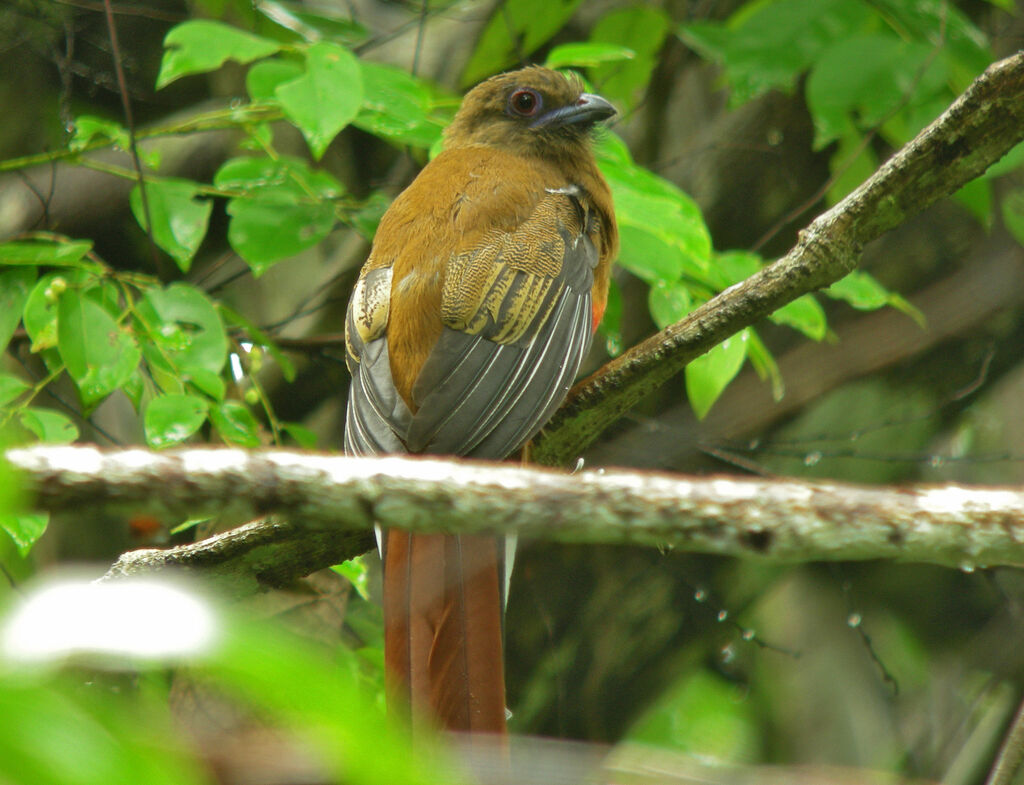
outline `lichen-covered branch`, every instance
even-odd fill
[[[122,573],[177,565],[205,569],[221,575],[251,574],[255,583],[276,585],[337,562],[370,546],[369,530],[373,523],[415,531],[517,533],[524,537],[572,542],[639,544],[690,551],[794,561],[884,558],[966,567],[1024,563],[1024,489],[947,486],[880,488],[826,482],[681,476],[623,471],[586,471],[575,474],[503,464],[400,457],[361,458],[278,451],[253,452],[214,448],[155,453],[143,450],[103,450],[92,447],[35,447],[8,451],[7,458],[21,473],[39,508],[53,512],[105,508],[154,513],[175,520],[187,515],[276,516],[197,544],[162,552],[145,551],[124,557],[115,570]]]
[[[865,245],[978,176],[1024,138],[1024,56],[1022,52],[990,66],[936,121],[914,138],[856,190],[802,231],[797,245],[780,260],[704,304],[680,322],[665,329],[620,356],[574,388],[565,403],[535,442],[530,456],[544,465],[567,465],[607,427],[647,395],[683,369],[686,364],[736,332],[756,322],[797,297],[835,282],[853,270]]]

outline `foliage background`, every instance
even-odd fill
[[[799,227],[847,192],[943,109],[988,63],[1021,48],[1021,9],[1008,1],[856,0],[654,3],[506,0],[500,3],[153,1],[113,6],[118,36],[112,41],[102,3],[13,1],[0,10],[0,237],[0,403],[7,442],[73,440],[161,447],[186,442],[339,447],[347,378],[337,337],[349,291],[383,208],[426,160],[465,88],[498,69],[529,61],[578,68],[622,113],[597,149],[615,194],[624,240],[613,299],[591,369],[792,246]],[[816,767],[835,766],[950,782],[980,782],[1021,689],[1019,573],[965,562],[961,571],[893,564],[773,566],[622,548],[527,545],[518,560],[508,618],[509,691],[515,731],[603,742],[637,741],[684,753],[676,767],[707,760]],[[870,247],[859,272],[824,294],[797,302],[702,358],[589,449],[587,464],[777,474],[883,483],[929,480],[1021,482],[1024,183],[1014,154],[983,178]],[[203,664],[210,680],[233,684],[282,728],[327,730],[327,780],[399,782],[418,774],[358,768],[350,751],[375,739],[381,638],[365,560],[261,604],[325,645],[324,661],[307,658],[284,636],[276,659],[262,650],[280,633],[264,631]],[[79,679],[60,674],[32,693],[19,672],[2,677],[9,722],[61,723],[74,746],[108,765],[75,781],[112,781],[175,761],[171,781],[207,781],[213,746],[181,738],[161,712],[168,683],[158,673],[132,687],[132,700],[84,694]],[[10,509],[0,552],[12,589],[43,568],[81,560],[105,565],[130,546],[184,540],[229,521],[47,520]],[[207,726],[205,690],[179,686],[172,703],[203,739],[250,739],[236,713]],[[23,767],[13,780],[66,782],[37,735],[2,733]],[[347,709],[290,704],[271,685],[334,696]],[[131,126],[147,173],[141,190],[133,168]],[[124,743],[106,748],[87,729],[102,727]],[[130,734],[132,710],[159,731]]]

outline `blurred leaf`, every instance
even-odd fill
[[[351,18],[330,13],[330,7],[317,7],[314,12],[309,6],[302,3],[284,2],[280,0],[262,0],[256,5],[256,9],[278,24],[303,36],[308,40],[316,40],[321,37],[349,44],[356,43],[366,38],[368,34],[366,28]]]
[[[620,252],[616,263],[646,282],[652,284],[677,280],[683,275],[686,265],[682,251],[666,242],[660,237],[646,230],[627,224],[620,224]]]
[[[320,159],[338,132],[354,119],[362,102],[362,72],[358,59],[343,46],[321,40],[310,46],[306,52],[306,71],[301,77],[277,86],[275,92],[287,117],[302,131],[315,159]]]
[[[922,42],[905,41],[890,33],[872,33],[841,39],[821,52],[808,78],[806,92],[808,105],[815,125],[815,149],[819,149],[848,132],[850,117],[856,117],[857,127],[864,129],[874,126],[896,109],[909,102],[917,103],[944,88],[947,75],[942,59],[931,59],[932,47]]]
[[[590,41],[592,42],[562,44],[552,48],[547,57],[545,66],[552,69],[560,69],[570,67],[592,67],[605,63],[627,61],[635,58],[636,54],[633,50],[625,46],[604,42]]]
[[[4,406],[11,402],[21,395],[27,390],[31,389],[29,385],[21,379],[8,373],[0,372],[0,406]]]
[[[799,297],[772,313],[769,318],[774,323],[788,326],[800,332],[812,340],[819,341],[823,339],[827,332],[827,322],[824,310],[812,294],[808,293]]]
[[[703,419],[717,399],[739,371],[746,357],[747,352],[748,332],[744,330],[722,342],[703,355],[690,362],[685,368],[686,390],[691,407],[698,418]]]
[[[597,65],[590,70],[591,77],[604,97],[623,104],[629,109],[635,105],[646,90],[659,53],[669,32],[671,21],[661,8],[648,5],[634,5],[629,7],[613,9],[599,20],[591,32],[591,41],[619,45],[633,51],[635,55],[631,60]]]
[[[22,318],[22,312],[36,279],[37,271],[31,267],[19,267],[7,270],[0,270],[0,355],[5,351],[16,329]]]
[[[754,704],[741,698],[742,687],[706,670],[701,669],[689,675],[659,699],[629,733],[630,740],[669,749],[689,752],[719,762],[752,762],[759,759],[761,746]]]
[[[280,43],[248,33],[237,28],[214,21],[201,19],[183,22],[170,30],[163,41],[165,50],[156,83],[157,90],[183,76],[216,70],[230,58],[244,64],[272,54],[282,48]]]
[[[67,146],[72,150],[80,150],[95,142],[106,142],[128,150],[130,143],[129,131],[117,122],[99,117],[88,115],[80,115],[74,119],[74,133]]]
[[[41,443],[60,444],[70,443],[78,438],[79,430],[69,417],[60,412],[43,408],[32,407],[19,410],[17,416],[21,425],[35,435]]]
[[[356,230],[365,240],[372,241],[380,221],[392,201],[387,195],[379,191],[375,191],[365,200],[359,210],[351,215],[349,219]]]
[[[762,341],[759,334],[752,328],[747,328],[748,339],[747,344],[747,357],[759,378],[770,383],[772,391],[773,400],[777,402],[781,400],[785,391],[784,381],[775,358]]]
[[[463,71],[461,82],[464,87],[472,85],[491,75],[500,71],[530,55],[561,29],[574,13],[582,0],[507,0],[498,6],[483,31],[472,54]]]
[[[281,423],[282,430],[292,437],[301,448],[311,450],[316,448],[318,440],[317,434],[312,430],[298,423]]]
[[[195,199],[201,190],[197,183],[181,179],[160,179],[146,182],[146,194],[149,211],[153,223],[152,236],[155,243],[172,257],[183,272],[188,272],[193,258],[206,234],[213,203],[210,199]],[[133,214],[141,227],[148,232],[140,188],[137,184],[130,193],[130,203]]]
[[[295,380],[296,372],[294,365],[271,338],[246,317],[220,302],[218,306],[220,311],[228,322],[242,328],[247,334],[252,343],[266,348],[280,368],[285,381],[291,382]]]
[[[621,330],[623,308],[621,291],[614,278],[610,282],[605,311],[599,327],[601,333],[605,339],[605,348],[610,356],[615,357],[622,353],[623,349]]]
[[[1004,195],[1001,204],[1002,218],[1006,228],[1020,244],[1024,245],[1024,189],[1018,188]]]
[[[681,320],[692,308],[693,303],[688,288],[680,281],[657,281],[651,287],[648,294],[648,298],[650,313],[658,328],[662,329]]]
[[[965,208],[976,218],[981,225],[987,229],[991,229],[993,218],[993,197],[992,184],[984,178],[978,178],[968,182],[953,194],[952,199]]]
[[[0,513],[0,528],[7,532],[15,544],[20,555],[24,557],[30,552],[33,546],[46,530],[49,520],[48,513],[35,513],[13,514]]]
[[[57,305],[60,293],[66,289],[69,276],[57,272],[44,275],[32,289],[24,305],[23,319],[26,330],[32,341],[31,351],[35,353],[57,346]]]
[[[229,400],[216,404],[209,410],[209,418],[219,434],[227,444],[246,447],[259,447],[261,443],[259,435],[259,425],[252,413],[245,405],[237,401]]]
[[[92,269],[101,269],[94,263],[81,261],[92,248],[92,242],[87,240],[75,240],[64,242],[45,240],[34,240],[30,241],[17,241],[0,244],[0,265],[38,265],[80,267]]]
[[[57,336],[60,355],[78,389],[84,405],[88,408],[99,402],[127,381],[141,359],[141,351],[132,333],[120,326],[107,309],[81,291],[68,290],[60,298],[58,304]]]
[[[255,101],[277,101],[276,90],[278,86],[301,77],[304,72],[303,66],[298,62],[277,57],[254,64],[249,68],[246,74],[246,87],[251,99]]]
[[[791,90],[797,77],[814,63],[824,49],[834,42],[871,28],[878,20],[877,13],[861,0],[816,0],[812,4],[802,0],[746,3],[725,23],[695,22],[680,27],[679,36],[702,56],[723,64],[734,103],[742,103],[772,89]]]
[[[823,290],[826,295],[834,299],[842,300],[858,310],[875,310],[887,305],[905,313],[923,328],[925,324],[925,319],[922,313],[899,295],[891,292],[866,272],[855,270],[840,280]]]
[[[1024,164],[1024,142],[1020,142],[1009,151],[998,161],[991,166],[981,177],[987,179],[1001,176],[1018,169]]]
[[[336,222],[334,206],[330,200],[342,192],[342,186],[329,173],[311,170],[303,161],[286,157],[275,160],[262,156],[234,158],[225,163],[214,177],[214,183],[219,189],[243,192],[228,201],[227,211],[232,217],[227,236],[232,247],[252,268],[254,275],[260,275],[274,263],[314,246],[327,236]]]
[[[332,570],[347,579],[363,599],[369,599],[369,572],[365,563],[360,556],[337,565],[332,566]]]
[[[760,255],[753,252],[733,250],[717,253],[714,256],[709,276],[720,290],[745,280],[759,271],[764,265],[764,260]]]
[[[838,143],[830,161],[830,170],[834,178],[828,189],[827,197],[829,204],[835,204],[855,189],[876,171],[878,164],[877,157],[870,144],[864,144],[865,135],[855,128],[851,122],[845,132],[838,137]]]
[[[156,450],[177,444],[187,439],[199,430],[207,419],[209,404],[205,399],[193,395],[172,393],[155,398],[148,403],[144,415],[144,430],[147,443]]]

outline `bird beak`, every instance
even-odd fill
[[[575,124],[589,124],[612,117],[617,113],[612,104],[600,96],[595,94],[583,93],[574,104],[557,109],[542,115],[532,123],[532,127],[537,128]]]

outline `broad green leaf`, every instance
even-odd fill
[[[127,329],[120,327],[109,311],[93,299],[76,290],[69,290],[60,297],[58,304],[58,348],[61,358],[76,384],[83,402],[87,408],[97,403],[125,383],[137,366],[141,358],[141,352],[135,338]]]
[[[998,161],[990,167],[981,177],[988,179],[1001,176],[1018,169],[1024,164],[1024,142],[1021,142],[1012,148]]]
[[[146,181],[146,194],[149,211],[153,223],[152,236],[157,245],[171,256],[183,272],[188,272],[193,258],[206,234],[213,203],[210,199],[197,199],[200,189],[198,183],[181,179],[162,179]],[[140,188],[136,184],[130,195],[131,209],[140,226],[148,231]]]
[[[651,286],[648,295],[648,302],[651,316],[658,328],[662,329],[681,320],[692,308],[693,304],[689,289],[680,281],[659,281]]]
[[[358,59],[344,47],[322,40],[310,46],[306,53],[306,72],[297,79],[278,85],[275,92],[287,117],[303,132],[315,159],[321,158],[330,143],[341,129],[355,118],[363,99],[362,72]]]
[[[991,228],[993,220],[993,184],[984,178],[978,178],[968,182],[953,194],[951,198],[970,212],[986,230]]]
[[[304,68],[300,63],[278,57],[259,62],[250,67],[246,74],[246,87],[251,99],[255,101],[277,101],[275,92],[278,86],[298,78],[304,73]]]
[[[545,66],[552,69],[559,69],[571,67],[593,67],[601,64],[633,60],[636,56],[636,52],[628,47],[606,42],[589,42],[564,44],[553,47],[546,59]]]
[[[8,373],[0,372],[0,407],[4,406],[14,400],[26,391],[30,389],[29,385],[21,379]]]
[[[671,21],[661,8],[645,5],[635,5],[627,7],[614,9],[601,18],[591,31],[591,41],[623,46],[634,52],[636,56],[630,60],[598,65],[591,69],[591,76],[594,82],[600,85],[600,92],[605,97],[629,107],[635,106],[646,90],[659,53],[670,28]]]
[[[32,289],[24,305],[23,319],[26,330],[32,341],[31,352],[36,353],[57,346],[57,305],[60,295],[67,289],[68,277],[61,273],[50,273],[42,277]]]
[[[676,281],[683,275],[687,267],[685,258],[680,249],[668,243],[659,236],[645,229],[628,224],[619,224],[620,248],[617,264],[649,284]]]
[[[80,150],[95,142],[106,142],[113,145],[117,145],[124,149],[128,149],[130,142],[129,131],[117,122],[90,115],[82,115],[75,118],[74,123],[74,133],[67,146],[72,150]]]
[[[65,414],[46,408],[29,407],[21,410],[17,413],[18,420],[22,426],[34,434],[40,442],[45,443],[63,444],[72,442],[78,438],[79,430],[72,420]]]
[[[363,105],[353,124],[370,133],[400,143],[428,149],[441,137],[442,123],[432,116],[434,101],[433,93],[425,83],[401,69],[361,60],[363,79]]]
[[[183,381],[192,385],[202,393],[217,401],[223,400],[226,393],[226,383],[221,375],[201,366],[190,366],[182,376]]]
[[[880,23],[880,17],[868,4],[858,0],[778,0],[744,4],[725,24],[714,22],[695,22],[680,27],[679,34],[683,41],[703,56],[723,64],[733,103],[741,103],[772,89],[791,90],[795,84],[797,77],[811,66],[829,45],[860,32],[872,29]]]
[[[316,448],[318,440],[317,434],[312,430],[298,423],[281,423],[282,430],[294,439],[299,446],[304,449],[311,450]]]
[[[47,240],[33,240],[31,241],[17,241],[0,244],[0,265],[35,265],[81,267],[92,269],[101,269],[98,264],[82,260],[92,248],[91,240],[77,240],[62,242]]]
[[[214,178],[215,186],[226,191],[242,192],[229,201],[227,209],[232,218],[228,231],[228,238],[232,247],[251,267],[255,275],[260,275],[274,263],[297,254],[315,245],[327,236],[336,223],[334,206],[331,200],[342,192],[341,184],[326,172],[313,170],[301,160],[283,157],[275,161],[263,156],[233,158],[223,165]]]
[[[933,47],[922,42],[905,41],[890,33],[870,33],[837,41],[821,53],[809,76],[806,89],[808,106],[815,124],[815,148],[819,149],[848,132],[851,115],[855,116],[859,128],[871,128],[908,102],[919,103],[945,88],[946,72],[944,61],[931,57]]]
[[[278,42],[251,34],[234,27],[210,20],[190,20],[173,27],[164,38],[165,51],[156,83],[157,89],[164,87],[182,76],[216,70],[230,58],[243,64],[273,54],[283,46]]]
[[[887,305],[893,307],[909,316],[923,328],[925,324],[925,319],[922,313],[901,296],[886,289],[879,282],[866,272],[855,270],[840,280],[823,290],[826,295],[834,299],[842,300],[858,310],[875,310]]]
[[[732,250],[715,254],[708,277],[715,283],[717,289],[723,289],[745,280],[759,271],[765,265],[762,256],[752,252]]]
[[[0,270],[0,355],[5,351],[22,317],[22,312],[36,279],[37,271],[31,267],[18,267],[6,270]]]
[[[1006,194],[1002,199],[1001,208],[1003,221],[1006,228],[1020,244],[1024,246],[1024,189],[1018,188]]]
[[[870,144],[864,144],[864,134],[855,128],[851,122],[848,128],[838,139],[838,143],[830,161],[830,170],[834,178],[829,187],[827,197],[830,204],[837,203],[867,179],[878,167],[877,157]]]
[[[615,357],[621,354],[623,350],[623,341],[621,331],[623,307],[621,291],[614,278],[610,282],[605,310],[599,328],[602,335],[605,339],[605,347],[610,356]]]
[[[582,0],[507,0],[498,6],[481,34],[480,38],[462,74],[462,85],[466,88],[530,55],[560,30],[574,13]]]
[[[14,542],[20,555],[24,557],[30,552],[33,546],[46,530],[49,520],[48,513],[25,513],[21,514],[0,514],[0,529],[5,530]]]
[[[136,307],[138,316],[148,335],[143,351],[151,373],[161,388],[167,392],[182,393],[186,382],[198,382],[197,387],[208,386],[209,376],[220,374],[227,359],[228,343],[226,332],[215,306],[203,292],[188,284],[176,282],[165,289],[150,289]]]
[[[259,425],[251,411],[243,404],[237,401],[228,400],[211,407],[209,413],[210,420],[221,437],[227,444],[246,447],[259,447],[261,442],[259,436]]]
[[[206,399],[186,394],[168,394],[152,399],[146,407],[144,415],[144,430],[147,443],[155,449],[159,449],[181,443],[197,432],[207,419],[209,405]]]
[[[756,331],[752,328],[748,328],[747,357],[759,378],[769,382],[771,386],[773,398],[776,402],[780,401],[784,395],[785,389],[781,372],[774,357],[765,345]]]
[[[827,322],[825,313],[822,307],[812,294],[805,294],[777,310],[768,318],[775,323],[788,326],[800,332],[809,338],[819,342],[825,337],[827,330]]]
[[[744,330],[722,342],[703,355],[690,362],[685,368],[686,390],[691,407],[699,420],[703,419],[717,399],[736,375],[742,366],[747,354],[748,332]]]

